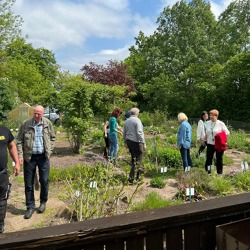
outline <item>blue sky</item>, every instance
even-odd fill
[[[171,6],[177,2],[176,0],[16,0],[13,8],[13,12],[20,15],[24,21],[22,27],[23,34],[28,36],[27,41],[32,44],[35,48],[43,47],[52,51],[55,55],[56,59],[62,70],[67,70],[73,73],[79,73],[82,66],[92,61],[98,64],[106,64],[110,59],[117,60],[122,60],[129,55],[128,48],[135,43],[135,39],[138,35],[139,31],[143,31],[145,35],[149,35],[153,33],[156,28],[156,21],[165,6]],[[210,1],[212,10],[216,17],[229,5],[230,0],[217,0]]]

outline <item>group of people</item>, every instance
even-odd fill
[[[212,167],[214,155],[215,153],[216,159],[216,166],[217,174],[220,175],[223,173],[223,157],[224,151],[217,148],[215,143],[216,139],[221,132],[225,133],[226,138],[230,133],[224,122],[220,121],[218,118],[219,114],[218,110],[214,109],[209,112],[209,121],[208,118],[208,113],[205,111],[202,112],[201,117],[198,123],[197,130],[197,140],[200,146],[199,145],[198,156],[202,153],[205,148],[207,148],[206,155],[205,169],[210,175]],[[188,121],[188,117],[183,113],[178,113],[178,121],[180,124],[177,135],[177,145],[180,150],[181,155],[184,169],[186,171],[193,166],[193,164],[190,155],[190,151],[192,139],[192,127]]]
[[[13,170],[15,175],[20,174],[20,165],[23,165],[25,190],[26,209],[24,216],[25,219],[30,219],[35,211],[42,214],[46,208],[46,203],[48,199],[50,163],[50,156],[55,144],[56,137],[54,131],[53,126],[49,119],[43,117],[44,111],[44,107],[38,104],[34,109],[34,113],[33,117],[24,121],[19,130],[17,137],[17,143],[14,142],[14,137],[9,128],[0,125],[0,206],[0,233],[4,232],[4,220],[6,215],[7,201],[10,190],[9,180],[7,167],[8,161],[8,150],[14,162],[14,166]],[[34,182],[36,171],[37,166],[39,171],[40,193],[40,205],[37,209],[35,205],[34,188]]]
[[[54,148],[56,136],[52,124],[49,119],[43,117],[44,111],[44,107],[38,104],[34,109],[34,113],[33,117],[24,121],[19,130],[17,137],[17,143],[14,142],[14,137],[9,128],[0,125],[0,223],[0,233],[4,232],[4,220],[6,215],[7,201],[10,190],[10,186],[7,167],[8,163],[8,150],[13,160],[14,164],[13,172],[17,176],[20,172],[20,165],[23,165],[25,190],[26,210],[24,216],[25,219],[30,219],[35,211],[42,214],[46,209],[46,203],[48,199],[50,163],[50,156]],[[142,161],[143,153],[146,149],[143,125],[139,117],[139,108],[133,108],[125,114],[125,121],[123,129],[117,124],[122,114],[121,109],[116,108],[112,113],[109,119],[104,126],[104,135],[106,144],[105,155],[111,163],[115,164],[118,150],[118,134],[123,137],[124,143],[131,155],[131,168],[128,181],[131,183],[140,179],[143,172]],[[200,144],[198,155],[207,147],[205,169],[210,174],[214,155],[216,153],[216,164],[217,174],[221,175],[223,171],[223,152],[215,148],[215,138],[217,134],[223,131],[228,137],[229,131],[224,123],[218,119],[219,114],[218,110],[214,109],[209,112],[209,122],[208,119],[208,113],[204,110],[198,123],[197,132],[197,139]],[[192,139],[192,128],[188,121],[187,116],[183,113],[178,113],[178,120],[180,124],[177,135],[177,146],[179,147],[184,169],[193,166],[190,154],[190,150]],[[37,166],[39,171],[40,193],[40,205],[37,209],[35,205],[34,188],[34,182]]]
[[[121,118],[122,112],[120,108],[116,108],[112,113],[109,119],[104,126],[104,136],[106,145],[105,147],[104,156],[108,158],[111,163],[116,164],[117,153],[119,148],[118,141],[118,137],[117,139],[118,134],[123,138],[125,146],[128,148],[131,155],[131,168],[128,181],[133,184],[134,180],[139,181],[143,172],[142,161],[143,151],[146,151],[146,146],[143,127],[141,120],[138,118],[139,114],[139,108],[133,108],[129,111],[126,112],[125,117],[125,121],[123,130],[118,124],[118,120]]]

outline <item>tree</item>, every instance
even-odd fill
[[[92,123],[93,117],[96,113],[105,115],[106,118],[109,113],[110,114],[115,102],[117,106],[125,105],[124,104],[133,106],[128,97],[124,97],[124,92],[126,91],[126,87],[118,86],[111,86],[94,83],[83,81],[81,75],[65,78],[64,84],[61,90],[59,98],[59,109],[64,111],[63,123],[68,133],[73,149],[75,153],[79,153],[80,149],[82,145],[85,141],[90,127]]]
[[[249,31],[250,21],[250,0],[237,0],[232,2],[231,2],[227,8],[219,17],[215,32],[216,36],[217,58],[218,62],[222,63],[226,63],[231,57],[243,52],[248,52],[250,49],[250,35]]]
[[[92,62],[91,61],[89,65],[84,65],[81,70],[83,71],[83,76],[82,76],[84,80],[89,82],[98,83],[110,86],[128,86],[126,95],[127,94],[134,91],[135,90],[133,82],[133,79],[128,75],[128,71],[127,67],[123,62],[119,62],[110,60],[109,63],[108,62],[106,66],[96,64]]]

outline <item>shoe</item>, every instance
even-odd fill
[[[128,180],[129,184],[133,184],[133,182],[134,180],[130,178]]]
[[[0,233],[3,233],[4,231],[4,221],[1,221],[0,224]]]
[[[27,209],[24,215],[24,219],[30,219],[31,218],[33,213],[34,213],[35,209]]]
[[[44,202],[42,202],[37,210],[38,213],[43,213],[46,209],[46,203]]]

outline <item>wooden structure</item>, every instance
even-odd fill
[[[24,121],[24,120],[32,117],[34,112],[34,107],[33,107],[26,103],[23,103],[11,111],[9,113],[9,117],[11,120],[18,121]]]
[[[201,202],[186,204],[141,212],[132,213],[68,224],[50,227],[3,234],[0,237],[0,249],[42,249],[51,250],[59,249],[63,250],[70,249],[78,250],[82,249],[87,250],[181,250],[214,250],[216,246],[216,226],[230,222],[250,217],[250,193],[246,193],[227,197],[214,199]]]

